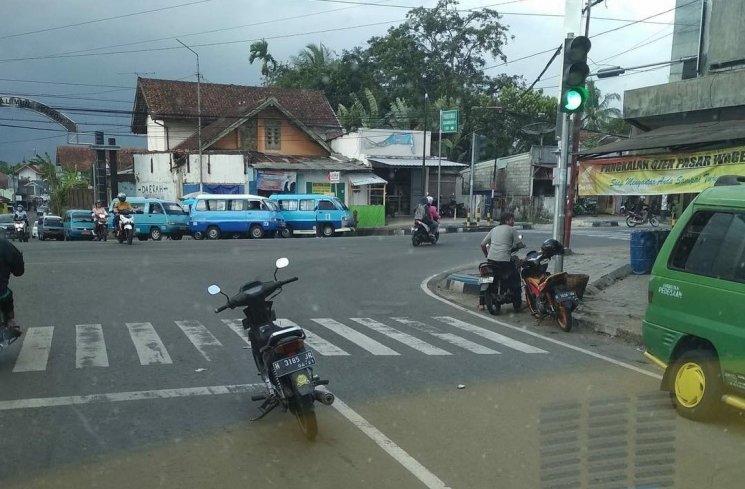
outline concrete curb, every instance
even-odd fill
[[[616,282],[630,275],[632,271],[630,264],[625,264],[602,276],[589,284],[588,287],[592,287],[598,291],[605,289],[612,285]]]
[[[591,225],[591,227],[618,227],[619,225],[619,221],[613,221],[607,220],[609,221],[593,221]]]
[[[411,226],[396,228],[366,228],[356,229],[355,236],[382,236],[405,235],[411,235]],[[492,229],[495,225],[475,225],[473,226],[441,226],[439,230],[440,234],[466,233],[471,232],[487,232]],[[529,223],[519,224],[522,229],[533,229],[533,225]]]

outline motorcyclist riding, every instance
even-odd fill
[[[28,223],[28,218],[27,214],[22,205],[19,204],[16,208],[13,219],[17,222],[21,221],[26,222],[27,225]]]
[[[493,268],[495,277],[499,276],[508,271],[508,282],[515,290],[515,294],[521,294],[519,278],[515,264],[511,260],[511,256],[514,249],[519,249],[525,246],[514,227],[515,221],[513,213],[509,212],[504,212],[500,218],[500,225],[496,226],[486,235],[481,244],[482,251],[487,259],[487,263]],[[479,299],[479,304],[478,309],[482,311],[485,307],[485,295],[481,293]]]
[[[119,233],[120,229],[120,213],[130,213],[134,210],[130,203],[126,201],[126,195],[123,193],[119,193],[117,196],[118,202],[113,206],[114,216],[114,228],[117,234]]]
[[[429,217],[432,223],[430,227],[430,234],[433,235],[437,234],[438,229],[439,225],[440,215],[436,207],[433,203],[433,197],[427,195],[427,202],[428,204],[427,209]]]
[[[108,217],[108,213],[102,201],[98,199],[92,209],[92,216],[94,223],[94,228],[97,232],[99,228],[99,222],[105,226],[106,218]],[[97,239],[100,240],[104,238],[103,236],[98,236],[97,234]]]

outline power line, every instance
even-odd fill
[[[0,40],[5,39],[40,33],[47,32],[96,23],[123,18],[158,12],[183,7],[210,2],[214,0],[197,0],[197,1],[152,9],[140,11],[103,18],[89,20],[71,24],[40,29],[19,33],[0,36]]]
[[[32,142],[52,139],[59,138],[67,136],[62,134],[58,134],[52,136],[36,138],[16,140],[4,141],[0,141],[0,145],[1,145]]]
[[[185,37],[222,32],[273,23],[299,19],[317,15],[357,8],[353,6],[327,10],[299,15],[269,20],[236,26],[208,30],[181,34],[145,40],[128,42],[78,50],[60,52],[50,54],[49,56],[83,53],[106,49],[136,45],[175,39],[181,37]]]
[[[54,81],[32,80],[24,79],[4,78],[0,78],[0,81],[7,82],[31,83],[42,84],[50,84],[71,86],[75,86],[103,88],[133,88],[128,86],[118,85],[96,84],[83,83],[67,82]]]
[[[698,2],[700,0],[692,0],[692,1],[652,15],[642,19],[636,20],[624,25],[595,34],[589,37],[593,38],[631,26],[675,10]],[[527,59],[554,51],[557,48],[550,48],[552,49],[545,50],[508,61],[495,64],[484,68],[486,70],[495,68],[526,59]]]
[[[56,98],[76,100],[97,101],[103,102],[124,103],[131,104],[133,100],[127,100],[105,99],[86,97],[80,97],[73,95],[43,93],[30,94],[28,93],[22,93],[6,92],[0,91],[0,94],[17,97],[41,97]],[[128,90],[133,90],[136,88],[133,87]]]
[[[282,39],[341,31],[396,23],[401,22],[401,18],[396,20],[377,22],[373,23],[319,30],[280,35],[246,39],[195,44],[190,45],[191,48],[220,46],[224,45],[237,44],[266,40]],[[6,62],[50,59],[73,58],[96,56],[150,52],[159,52],[183,49],[181,46],[173,46],[169,47],[153,48],[131,50],[113,51],[94,53],[86,53],[63,55],[36,56],[16,58],[10,58],[0,59],[0,62]]]

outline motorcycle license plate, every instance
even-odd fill
[[[124,229],[129,230],[133,229],[132,228],[132,225],[128,224],[127,223],[124,227]]]
[[[479,283],[482,284],[489,283],[493,283],[494,279],[494,277],[480,277],[479,279]]]
[[[316,363],[313,353],[308,350],[294,356],[280,359],[273,362],[272,367],[276,377],[281,377],[302,369],[308,368]]]
[[[82,235],[90,235],[91,233],[91,231],[89,230],[83,230],[82,233]]]
[[[556,292],[555,298],[557,302],[572,301],[576,300],[577,298],[576,293],[572,291],[562,291],[557,293]]]

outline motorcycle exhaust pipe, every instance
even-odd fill
[[[330,405],[334,403],[335,397],[330,391],[326,390],[314,389],[314,396],[315,400],[325,405]]]

